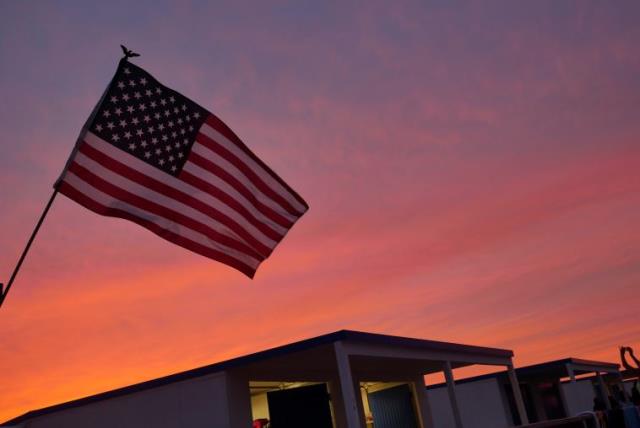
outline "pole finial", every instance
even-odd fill
[[[136,57],[140,56],[140,55],[127,48],[123,45],[120,45],[124,54],[124,60],[128,60],[129,58]]]

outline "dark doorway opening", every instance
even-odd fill
[[[555,383],[546,383],[538,385],[541,400],[548,420],[555,419],[560,419],[566,417],[559,389],[559,384]]]
[[[328,393],[326,384],[319,384],[267,392],[267,399],[270,418],[270,428],[333,428],[330,401],[330,397]]]
[[[536,410],[534,402],[532,389],[530,384],[520,383],[520,388],[527,416],[529,423],[535,423],[541,421]],[[515,398],[511,384],[504,384],[504,389],[507,401],[514,425],[518,426],[522,424],[517,408]]]

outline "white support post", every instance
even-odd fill
[[[507,365],[508,374],[513,393],[519,417],[520,417],[521,425],[525,425],[529,424],[528,418],[526,410],[520,388],[519,382],[512,364]]]
[[[572,383],[576,383],[576,379],[574,371],[572,365],[569,363],[566,364],[566,369]]]
[[[604,382],[604,380],[599,371],[596,374],[599,386],[600,392],[603,398],[603,400],[607,409],[607,410],[611,410],[611,404],[609,398],[608,391]]]
[[[333,411],[334,421],[334,426],[340,428],[347,427],[345,408],[340,384],[340,380],[336,372],[336,374],[329,382],[330,397]]]
[[[568,417],[575,416],[571,414],[571,410],[569,407],[569,402],[562,383],[558,381],[554,383],[556,387],[559,394],[564,411],[565,415],[565,417]]]
[[[425,380],[423,375],[418,375],[413,383],[414,387],[416,401],[419,412],[419,416],[421,423],[422,428],[434,428],[433,416],[426,388]]]
[[[627,392],[624,385],[624,380],[621,373],[618,373],[618,376],[619,386],[621,390],[621,392],[624,398],[627,403],[631,403],[631,398]]]
[[[342,395],[347,424],[347,428],[364,428],[359,416],[360,413],[358,403],[360,396],[360,391],[355,389],[354,379],[352,374],[348,356],[344,350],[343,343],[339,341],[334,343],[334,347]]]
[[[356,377],[352,375],[353,383],[353,389],[355,392],[357,409],[358,411],[358,419],[362,424],[366,424],[366,418],[364,410],[364,404],[362,396],[362,391],[360,385],[360,380]]]
[[[456,428],[463,428],[463,425],[458,402],[456,392],[451,363],[450,361],[445,361],[444,366],[444,372],[446,380],[450,402],[454,418]]]

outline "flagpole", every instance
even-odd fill
[[[88,126],[93,120],[107,93],[109,87],[106,88],[99,102],[95,107],[82,130],[70,157],[62,173],[54,185],[54,191],[50,198],[21,255],[6,286],[0,283],[0,307],[1,307],[29,250],[48,212],[58,192],[58,188],[72,160],[74,155],[83,139]],[[128,61],[129,58],[141,56],[122,45],[120,45],[124,55],[121,61]],[[114,75],[112,82],[115,77]]]
[[[46,216],[58,192],[56,187],[53,192],[32,233],[19,259],[7,284],[3,291],[3,284],[0,283],[0,307],[1,307],[12,285],[19,270]]]

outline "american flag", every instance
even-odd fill
[[[83,129],[66,167],[56,185],[59,192],[98,214],[126,219],[135,222],[171,242],[237,269],[252,278],[259,264],[266,259],[292,226],[308,209],[307,203],[267,166],[249,150],[233,131],[214,115],[182,95],[161,84],[143,69],[123,59],[111,83]]]

